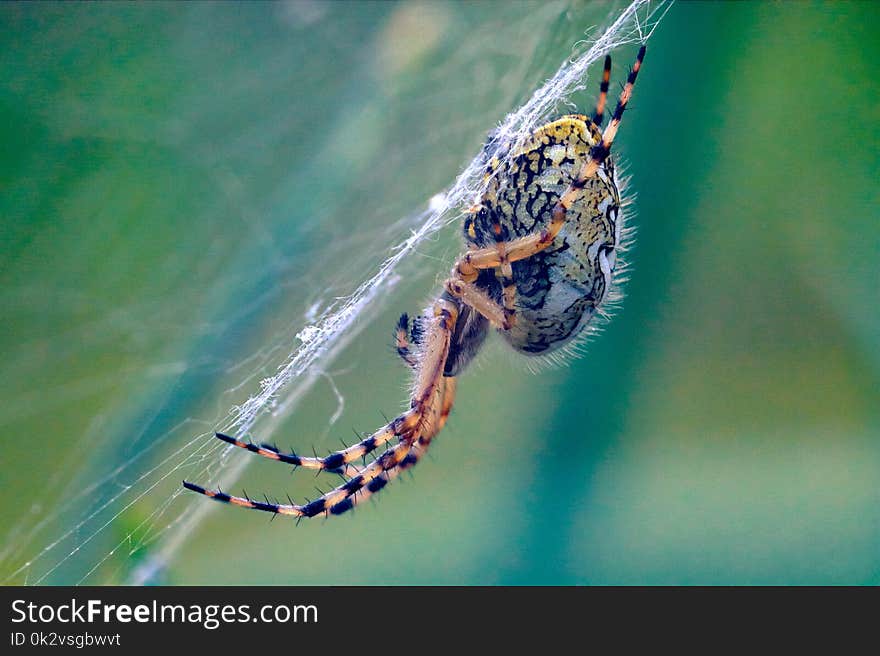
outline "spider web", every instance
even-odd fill
[[[133,436],[138,451],[104,473],[86,472],[87,484],[68,487],[61,504],[38,509],[10,528],[1,554],[5,582],[26,584],[120,582],[140,584],[162,580],[162,574],[209,514],[221,508],[178,487],[182,477],[211,487],[221,481],[225,489],[239,479],[252,460],[213,438],[214,430],[236,435],[250,435],[258,425],[260,435],[271,436],[319,383],[330,386],[335,405],[325,425],[333,427],[347,402],[328,367],[380,315],[389,296],[411,278],[412,260],[434,258],[430,253],[441,229],[457,222],[475,197],[484,165],[478,152],[446,189],[431,196],[420,210],[399,218],[387,217],[380,237],[393,245],[379,266],[364,274],[360,286],[338,295],[343,283],[311,298],[300,325],[279,327],[252,355],[225,369],[225,379],[239,382],[221,393],[218,403],[243,396],[255,385],[259,389],[243,402],[216,411],[215,420],[186,419],[157,436]],[[587,38],[571,45],[573,55],[531,93],[520,88],[520,106],[496,123],[499,144],[519,140],[566,105],[573,94],[587,87],[589,66],[620,46],[647,42],[670,6],[668,1],[635,0],[604,20],[604,28],[581,27]],[[249,301],[254,304],[271,302],[279,292],[266,290]],[[451,261],[444,250],[434,271],[446,272]],[[340,271],[341,281],[360,274],[353,265]],[[247,303],[243,303],[239,315],[247,317]],[[382,258],[368,248],[374,262]],[[524,84],[523,73],[513,86]],[[296,347],[284,353],[291,341]]]

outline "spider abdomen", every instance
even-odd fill
[[[562,346],[578,335],[594,316],[598,307],[605,301],[612,283],[619,237],[620,196],[612,158],[608,157],[599,166],[595,175],[586,180],[577,199],[568,210],[565,223],[549,247],[529,258],[511,263],[516,291],[514,303],[516,322],[500,334],[518,351],[534,354],[546,353]],[[482,247],[535,233],[548,225],[554,207],[602,138],[597,126],[584,115],[568,115],[540,127],[501,165],[497,159],[490,162],[477,212],[465,223],[465,236],[471,246]],[[482,286],[494,299],[501,299],[501,282]]]

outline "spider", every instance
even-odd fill
[[[409,409],[358,443],[321,458],[283,452],[268,443],[259,445],[217,432],[216,438],[270,459],[305,468],[340,474],[346,482],[303,505],[266,502],[231,495],[184,481],[184,487],[220,502],[297,518],[342,514],[382,489],[401,472],[417,464],[446,423],[454,402],[457,377],[473,358],[493,327],[519,353],[544,355],[566,344],[587,326],[609,294],[621,229],[618,181],[610,151],[646,52],[641,46],[609,124],[601,131],[611,72],[611,57],[606,55],[598,100],[592,118],[579,114],[565,115],[540,127],[504,157],[488,157],[481,195],[468,211],[463,225],[467,251],[455,264],[441,294],[421,316],[411,321],[405,313],[395,328],[397,353],[416,373]],[[353,463],[390,443],[378,457],[360,468]],[[493,142],[491,135],[485,153]]]

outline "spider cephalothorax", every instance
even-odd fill
[[[395,476],[417,463],[448,418],[455,397],[456,378],[480,348],[492,326],[516,350],[530,354],[546,354],[570,342],[586,327],[609,295],[620,237],[620,193],[610,150],[646,51],[643,45],[624,86],[610,123],[601,131],[610,75],[610,57],[606,57],[598,102],[593,117],[569,114],[537,128],[524,142],[510,146],[504,157],[489,156],[480,196],[463,223],[468,250],[455,265],[440,296],[426,313],[412,321],[404,314],[397,325],[397,351],[417,374],[409,409],[359,443],[321,458],[281,452],[272,445],[258,445],[218,433],[217,438],[271,459],[306,468],[341,474],[347,482],[306,504],[262,502],[209,489],[184,481],[185,487],[219,501],[298,518],[343,513],[381,489]],[[358,468],[354,463],[389,442],[391,446],[370,463]]]

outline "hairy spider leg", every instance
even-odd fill
[[[467,282],[458,277],[451,277],[445,282],[446,291],[463,303],[473,308],[482,315],[494,326],[500,329],[507,329],[511,326],[509,322],[512,315],[508,314],[505,308],[500,305],[483,290],[478,287],[472,282]]]
[[[351,497],[353,507],[360,504],[387,485],[403,472],[414,467],[425,454],[433,439],[444,427],[454,404],[457,378],[453,377],[443,377],[443,386],[437,398],[442,398],[442,403],[437,405],[439,411],[433,430],[426,431],[413,446],[411,450],[399,465],[380,474],[370,485]]]
[[[611,67],[611,55],[606,55],[603,72],[603,76],[600,85],[600,91],[592,121],[599,128],[604,120],[604,113],[609,87]]]
[[[583,180],[594,175],[599,165],[609,156],[611,146],[616,136],[624,112],[631,97],[632,91],[645,56],[646,46],[642,45],[639,50],[637,57],[629,73],[627,81],[622,90],[614,113],[610,122],[603,133],[603,140],[601,146],[595,146],[590,162],[586,163],[582,172],[578,177],[578,180]]]
[[[388,482],[380,476],[385,472],[401,464],[423,433],[432,431],[431,418],[437,411],[437,397],[450,347],[451,337],[459,312],[459,306],[455,301],[441,297],[434,305],[434,316],[425,339],[425,350],[419,366],[415,390],[411,400],[410,409],[377,432],[394,431],[399,440],[397,444],[385,451],[346,482],[307,504],[282,504],[257,501],[227,494],[219,490],[210,490],[190,482],[183,481],[184,487],[218,501],[253,509],[297,517],[311,517],[321,514],[340,514],[354,506],[352,497],[362,490],[377,491]]]
[[[369,465],[358,471],[357,475],[346,482],[315,500],[302,505],[293,503],[285,504],[260,501],[228,494],[219,489],[211,490],[185,480],[182,485],[187,489],[196,492],[214,500],[242,507],[296,517],[313,517],[319,514],[340,514],[353,507],[352,496],[363,489],[372,489],[376,480],[382,472],[397,466],[411,449],[413,442],[409,440],[404,440],[387,450]],[[385,487],[383,481],[379,487]]]
[[[264,457],[307,469],[319,470],[351,476],[356,476],[358,469],[349,464],[374,451],[400,434],[400,422],[406,418],[402,414],[389,424],[355,444],[322,457],[306,457],[291,451],[283,453],[275,444],[246,442],[221,432],[215,433],[215,437],[227,443]],[[417,369],[416,355],[410,350],[409,331],[409,317],[405,312],[399,319],[395,332],[397,352],[411,368]],[[417,328],[413,324],[413,338]]]
[[[400,435],[407,415],[404,413],[382,428],[361,441],[346,448],[329,454],[323,457],[310,457],[302,456],[294,452],[282,452],[274,445],[264,443],[259,445],[251,442],[245,442],[223,433],[215,433],[215,437],[227,443],[267,458],[300,467],[333,473],[351,474],[353,471],[348,464],[361,458]]]
[[[631,97],[633,87],[644,58],[646,48],[642,45],[621,94],[611,121],[603,132],[602,141],[591,149],[591,156],[571,182],[568,188],[559,198],[551,213],[551,219],[548,225],[540,231],[506,242],[506,261],[513,262],[528,258],[550,246],[564,224],[568,210],[580,196],[587,180],[596,174],[599,167],[609,156],[611,146],[618,131],[622,116]],[[475,281],[480,269],[497,268],[503,263],[495,246],[468,251],[459,261],[453,269],[453,276],[469,283]]]
[[[457,377],[444,377],[444,389],[443,402],[441,408],[440,416],[434,433],[429,436],[432,440],[445,426],[451,413],[455,398],[457,387]]]

